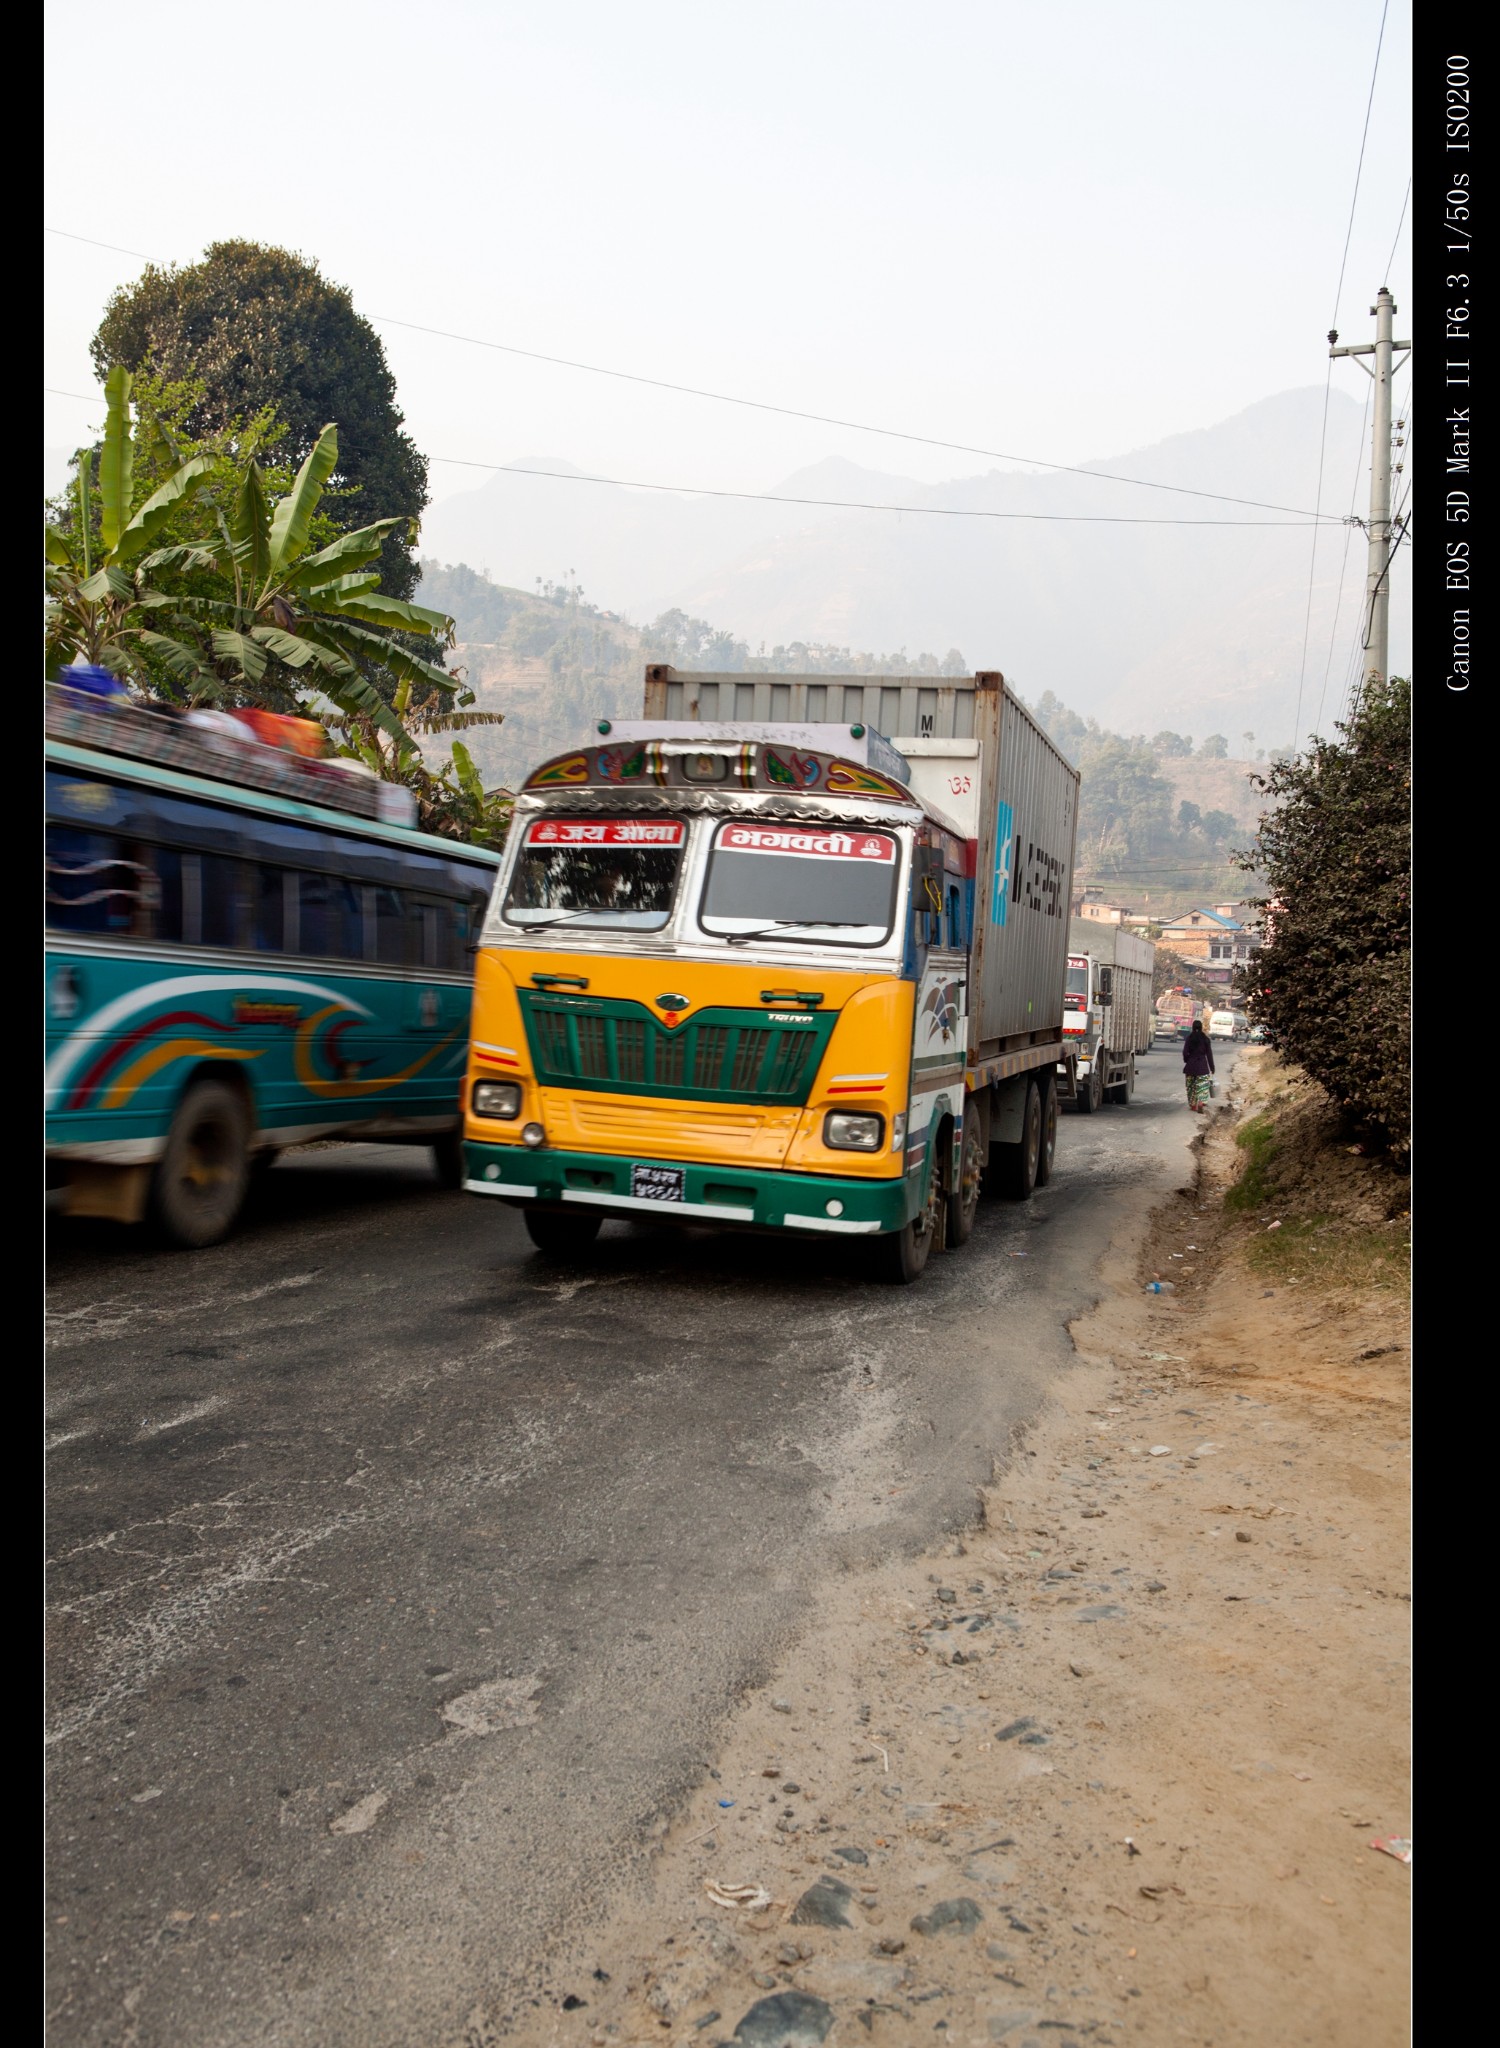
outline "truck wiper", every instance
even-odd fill
[[[586,917],[606,916],[611,913],[596,906],[567,912],[561,912],[557,914],[520,927],[523,930],[542,930],[563,923]]]
[[[727,935],[726,943],[732,945],[743,943],[749,940],[782,929],[801,928],[848,927],[863,924],[864,920],[832,919],[776,920],[764,926],[743,932]]]

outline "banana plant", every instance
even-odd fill
[[[246,460],[227,511],[216,504],[199,538],[143,553],[211,464],[206,456],[187,461],[127,520],[135,450],[129,418],[130,373],[116,368],[107,381],[108,416],[100,460],[98,525],[105,556],[96,570],[91,559],[92,494],[87,457],[80,461],[78,537],[55,528],[48,531],[50,674],[66,650],[152,683],[163,670],[177,689],[195,698],[232,692],[251,701],[263,693],[313,689],[347,721],[383,733],[397,768],[414,763],[418,747],[402,716],[413,686],[452,695],[456,679],[401,644],[396,634],[454,644],[454,621],[442,613],[379,594],[372,564],[400,519],[378,520],[309,554],[313,518],[338,461],[337,427],[327,424],[286,494],[272,503],[255,460]],[[376,675],[388,679],[392,702],[374,684]]]
[[[269,501],[258,465],[248,460],[228,513],[215,509],[215,532],[193,547],[166,551],[152,563],[162,581],[192,580],[171,599],[176,630],[152,639],[152,653],[185,683],[206,672],[252,696],[271,679],[318,691],[347,721],[360,721],[386,735],[397,765],[412,760],[417,746],[402,717],[412,686],[452,694],[456,679],[401,644],[396,634],[453,645],[455,623],[443,613],[379,594],[373,564],[386,537],[403,522],[380,519],[308,554],[313,517],[338,460],[337,429],[327,425],[283,498]],[[389,702],[371,676],[382,675],[395,685]]]
[[[150,639],[153,612],[172,601],[151,588],[152,570],[163,558],[146,552],[168,522],[195,495],[213,462],[201,454],[182,462],[136,511],[131,510],[135,449],[130,417],[131,373],[117,366],[106,379],[107,420],[100,455],[96,500],[91,450],[80,453],[76,483],[76,520],[68,527],[48,526],[45,537],[47,607],[46,670],[54,678],[68,659],[102,665],[128,676],[142,673],[142,638]]]

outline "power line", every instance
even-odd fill
[[[683,486],[573,472],[560,472],[517,465],[492,464],[464,458],[430,457],[431,461],[481,469],[491,473],[504,473],[670,494],[812,507],[946,517],[1054,523],[1096,523],[1191,527],[1304,528],[1306,519],[1251,521],[1240,520],[1157,518],[1133,515],[1065,515],[987,509],[885,504]],[[82,394],[55,392],[51,394],[82,399]]]
[[[1337,327],[1338,313],[1356,209],[1374,94],[1376,84],[1389,0],[1383,0],[1381,20],[1365,115],[1350,211],[1334,304],[1331,325]]]
[[[1315,568],[1319,530],[1316,524],[1313,529],[1309,566],[1308,588],[1297,697],[1292,739],[1295,746],[1300,728],[1300,711],[1305,681],[1311,614],[1315,584]],[[1315,501],[1317,509],[1321,513],[1321,497],[1326,456],[1327,423],[1331,392],[1332,358],[1330,354],[1325,383],[1317,484]]]
[[[1306,528],[1309,517],[1261,520],[1151,518],[1133,515],[1070,515],[834,500],[773,493],[755,493],[639,481],[574,472],[559,472],[516,465],[486,463],[471,459],[434,456],[429,460],[497,472],[695,496],[829,508],[948,517],[1062,523],[1144,524],[1153,526]]]
[[[1384,0],[1364,120],[1343,250],[1335,293],[1329,334],[1330,354],[1325,391],[1320,441],[1316,511],[1321,516],[1321,494],[1326,455],[1326,439],[1332,369],[1332,346],[1336,342],[1339,310],[1359,192],[1389,0]],[[1314,585],[1318,534],[1315,527],[1310,552],[1307,602],[1292,743],[1296,747],[1300,731],[1300,709],[1304,691]]]
[[[1320,731],[1322,711],[1329,679],[1346,580],[1348,555],[1354,529],[1354,505],[1362,462],[1364,429],[1369,413],[1371,392],[1367,387],[1356,449],[1356,466],[1351,488],[1348,520],[1345,527],[1345,540],[1327,657],[1314,725],[1314,732]]]
[[[1396,231],[1384,274],[1388,282],[1411,194],[1412,182],[1409,178]]]
[[[558,367],[824,425],[995,460],[1021,463],[1052,471],[1270,511],[1296,514],[1299,519],[1318,518],[1298,508],[1050,461],[826,415],[549,354],[374,313],[372,321]],[[140,252],[50,227],[47,232],[153,262]]]

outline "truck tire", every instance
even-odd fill
[[[976,1115],[965,1116],[962,1160],[959,1185],[949,1194],[945,1249],[953,1249],[966,1243],[971,1236],[977,1211],[986,1162]]]
[[[1097,1063],[1091,1069],[1090,1073],[1079,1082],[1074,1100],[1076,1111],[1081,1114],[1093,1114],[1102,1106],[1103,1096]]]
[[[597,1237],[603,1219],[598,1215],[580,1211],[556,1210],[527,1206],[523,1212],[524,1225],[533,1245],[545,1255],[559,1259],[578,1256],[587,1251]]]
[[[1124,1078],[1106,1091],[1106,1099],[1113,1103],[1123,1106],[1128,1106],[1134,1090],[1134,1056],[1132,1055],[1127,1064]]]
[[[1039,1084],[1042,1096],[1041,1138],[1035,1183],[1039,1187],[1047,1185],[1052,1177],[1055,1154],[1059,1113],[1057,1092],[1054,1078],[1050,1076]]]
[[[1036,1185],[1042,1142],[1042,1101],[1035,1081],[1028,1081],[1022,1115],[1022,1137],[1017,1143],[991,1146],[992,1171],[998,1168],[999,1191],[1009,1199],[1023,1201],[1029,1199]]]
[[[160,1237],[178,1248],[204,1248],[227,1237],[243,1207],[250,1180],[249,1118],[244,1098],[235,1088],[209,1077],[190,1084],[174,1115],[163,1154],[153,1174],[148,1213]]]
[[[891,1285],[910,1285],[920,1277],[932,1251],[945,1249],[950,1175],[943,1155],[951,1155],[951,1148],[943,1147],[933,1159],[927,1204],[898,1231],[884,1234],[875,1241],[876,1262],[882,1278]]]
[[[431,1149],[435,1174],[441,1186],[449,1190],[463,1189],[466,1176],[462,1132],[456,1131],[447,1134],[435,1141]]]

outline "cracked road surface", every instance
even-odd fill
[[[368,1145],[290,1156],[267,1177],[236,1240],[198,1255],[157,1253],[130,1235],[59,1219],[51,1227],[48,1428],[50,2037],[68,2048],[241,2048],[271,2042],[333,2048],[448,2048],[477,2014],[498,2028],[543,1981],[553,1939],[586,1926],[649,1853],[657,1826],[712,1759],[718,1727],[746,1690],[768,1682],[790,1634],[816,1622],[820,1587],[869,1558],[928,1546],[972,1517],[977,1489],[1072,1355],[1065,1324],[1095,1297],[1098,1264],[1117,1227],[1187,1175],[1180,1063],[1170,1047],[1142,1061],[1136,1102],[1061,1122],[1054,1182],[1026,1205],[985,1202],[973,1240],[902,1291],[869,1280],[857,1247],[609,1224],[586,1265],[547,1265],[504,1207],[436,1188],[423,1154]]]

